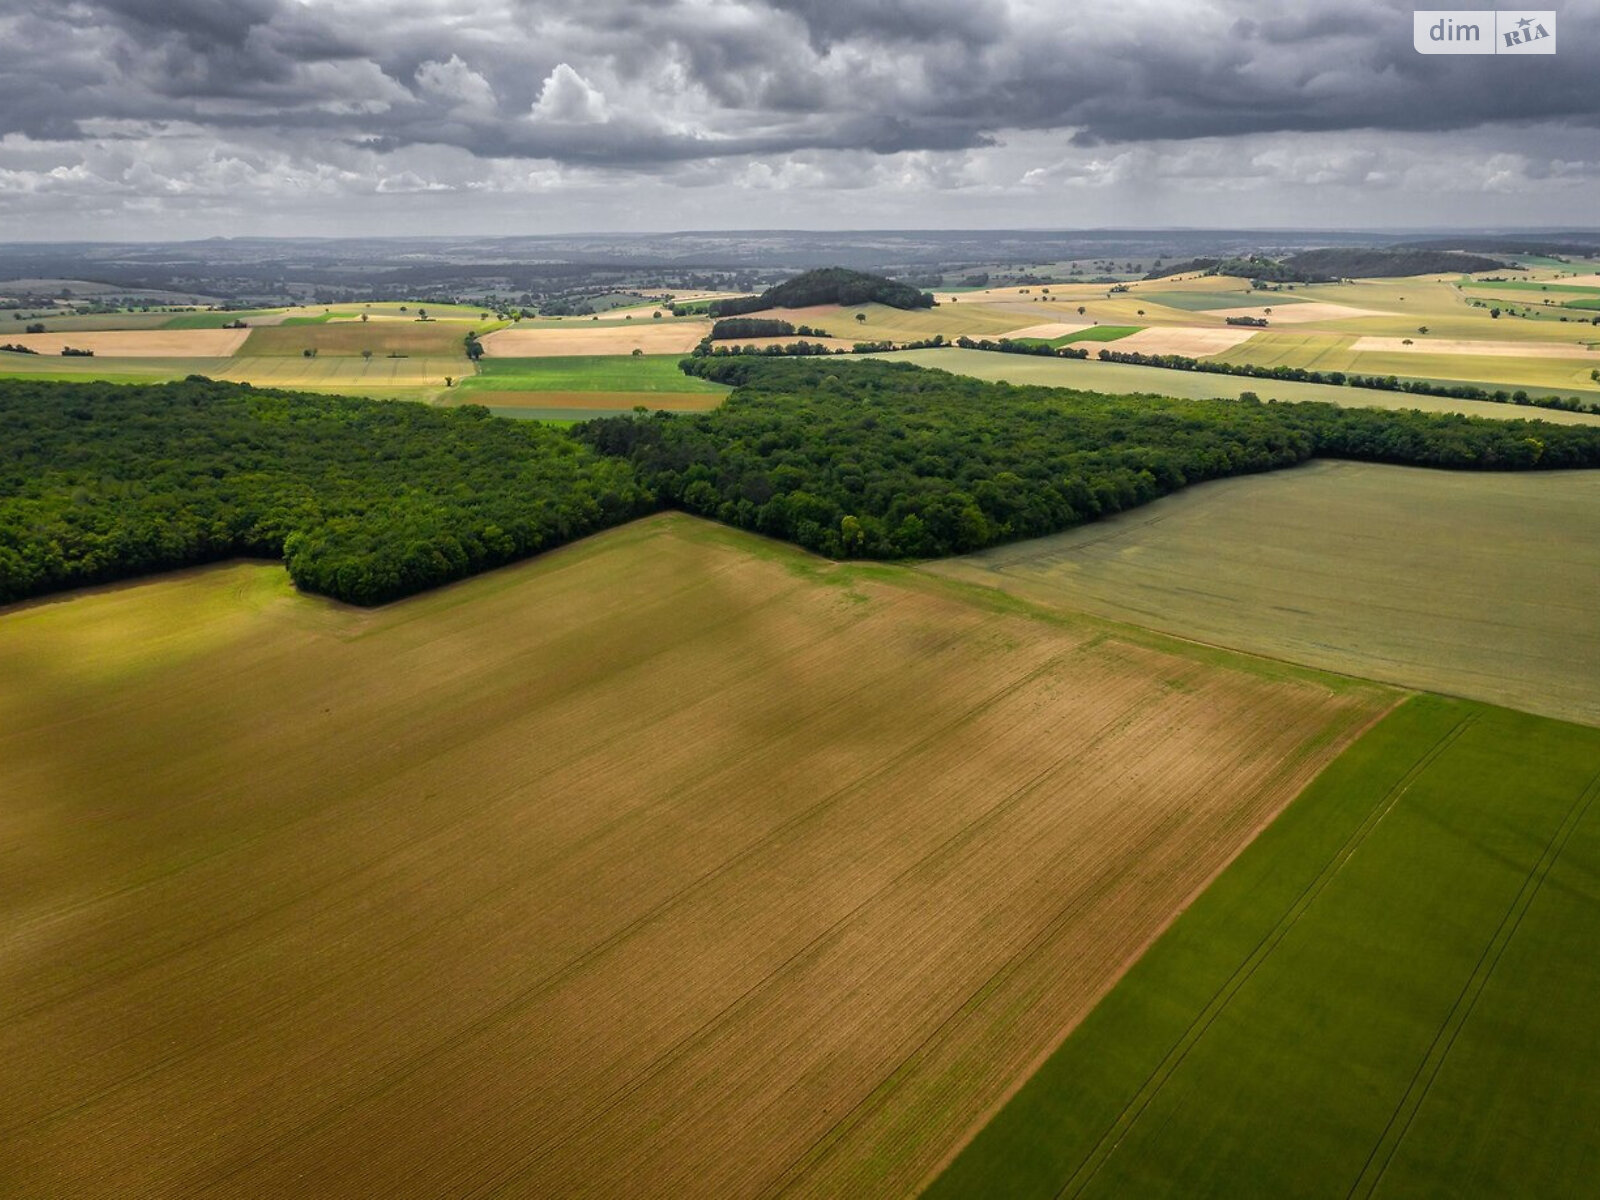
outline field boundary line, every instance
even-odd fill
[[[1548,841],[1541,856],[1523,882],[1429,1046],[1346,1197],[1370,1196],[1376,1191],[1410,1129],[1463,1028],[1469,1020],[1500,961],[1575,830],[1581,824],[1600,792],[1599,772],[1573,802],[1560,825]]]
[[[802,1181],[804,1169],[816,1161],[869,1116],[883,1107],[902,1083],[906,1072],[933,1046],[943,1041],[955,1024],[969,1016],[975,1005],[1037,956],[1041,949],[1055,941],[1064,922],[1121,880],[1128,861],[1137,855],[1130,849],[1119,858],[1115,866],[1104,866],[1096,875],[1092,886],[1074,901],[1055,913],[1034,935],[991,973],[896,1064],[867,1094],[863,1096],[790,1165],[769,1196],[781,1196]],[[1126,729],[1132,715],[1158,705],[1162,698],[1152,694],[1119,715],[1115,723],[1107,726],[1088,747],[1080,747],[1052,761],[987,811],[951,834],[946,840],[902,874],[909,875],[947,854],[956,846],[970,842],[979,829],[1004,815],[1056,775],[1064,766]],[[1170,813],[1157,824],[1162,831],[1181,821],[1181,813]]]
[[[1261,965],[1421,776],[1477,722],[1478,714],[1470,713],[1459,720],[1397,780],[1317,874],[1211,998],[1069,1178],[1055,1194],[1056,1200],[1081,1194],[1115,1152],[1184,1060]]]
[[[1260,816],[1238,847],[1210,873],[1193,887],[1169,916],[1128,954],[1079,1018],[1064,1029],[1018,1075],[943,1154],[918,1183],[917,1194],[924,1193],[1020,1091],[1126,976],[1133,967],[1222,874],[1227,871],[1315,780],[1315,776],[1280,805]],[[1323,769],[1403,703],[1408,697],[1398,695],[1381,708],[1355,720],[1335,738],[1336,752]]]

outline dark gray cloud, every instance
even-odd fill
[[[383,6],[302,4],[291,0],[103,0],[94,4],[25,0],[5,52],[0,131],[71,137],[94,117],[195,121],[222,127],[272,125],[322,138],[334,132],[366,145],[449,144],[474,154],[627,164],[857,146],[880,153],[982,146],[1007,129],[1062,129],[1086,145],[1290,130],[1469,128],[1489,121],[1566,120],[1593,128],[1600,103],[1593,79],[1600,48],[1596,22],[1570,21],[1562,28],[1563,53],[1531,70],[1524,59],[1426,58],[1410,48],[1410,7],[1364,0],[1332,6],[1215,0],[1210,4],[1036,6],[954,0],[754,0],[736,7],[683,3],[518,4],[474,9],[482,22],[454,20],[450,3],[399,5],[413,20],[378,20]],[[563,63],[612,114],[582,135],[530,117],[544,82]],[[478,80],[479,105],[466,115],[448,94],[419,85],[418,72],[453,58]],[[658,121],[657,99],[682,101],[685,120],[674,130]]]
[[[313,196],[544,187],[559,170],[678,180],[695,189],[734,176],[758,188],[914,188],[979,195],[1012,181],[1152,179],[1140,148],[1156,145],[1202,172],[1282,138],[1304,136],[1329,167],[1275,147],[1241,176],[1391,180],[1404,171],[1381,139],[1452,130],[1488,155],[1508,154],[1491,179],[1587,179],[1600,123],[1600,0],[1568,0],[1561,12],[1561,53],[1545,59],[1421,57],[1412,50],[1411,7],[1391,0],[1087,0],[479,0],[468,8],[443,0],[12,0],[0,9],[0,199],[81,194],[167,202],[223,192],[252,170],[260,187]]]

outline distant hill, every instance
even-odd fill
[[[1393,277],[1445,273],[1469,273],[1507,268],[1506,262],[1479,255],[1440,249],[1329,248],[1299,252],[1282,261],[1280,265],[1296,282],[1312,282],[1345,278]]]
[[[794,308],[827,304],[852,305],[874,302],[898,309],[931,308],[935,302],[931,294],[885,277],[838,267],[829,267],[809,271],[768,289],[758,296],[713,301],[707,308],[713,318],[741,315],[776,308]]]
[[[1215,258],[1195,258],[1183,262],[1175,263],[1147,273],[1143,278],[1147,280],[1152,280],[1185,274],[1198,273],[1214,273],[1222,260]]]

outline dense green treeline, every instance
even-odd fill
[[[754,338],[783,337],[798,335],[802,337],[829,337],[828,332],[803,325],[797,327],[785,320],[747,317],[732,317],[716,321],[708,337],[712,341]]]
[[[0,392],[0,602],[238,555],[282,556],[297,586],[359,604],[381,603],[538,552],[649,510],[654,501],[627,463],[599,457],[569,437],[535,424],[499,420],[477,405],[441,411],[414,404],[303,395],[206,382],[144,386],[6,381]]]
[[[741,297],[711,301],[706,308],[713,318],[736,316],[776,308],[799,308],[817,305],[836,305],[849,306],[874,302],[901,309],[933,307],[933,295],[884,277],[837,267],[810,270],[754,297]]]
[[[964,553],[995,543],[1058,531],[1147,502],[1189,483],[1291,465],[1318,454],[1404,464],[1483,469],[1600,466],[1600,429],[1310,404],[1114,396],[988,383],[896,363],[732,357],[685,360],[688,373],[739,386],[719,410],[705,414],[620,417],[591,421],[574,432],[599,450],[629,459],[664,502],[834,556],[917,557]]]
[[[299,587],[360,604],[381,603],[517,559],[668,504],[839,557],[933,557],[1057,531],[1136,506],[1190,483],[1291,465],[1319,455],[1451,468],[1510,469],[1600,466],[1600,428],[1307,404],[1115,396],[989,383],[895,362],[718,354],[683,361],[686,373],[738,386],[722,408],[710,413],[636,415],[592,421],[569,432],[494,418],[477,405],[453,409],[262,390],[201,380],[150,386],[9,381],[0,387],[0,602],[243,554],[281,557]]]

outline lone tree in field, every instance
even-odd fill
[[[363,349],[361,352],[361,356],[369,361],[372,356],[373,352],[371,349]]]
[[[855,315],[855,321],[863,323],[866,321],[866,314],[863,312],[857,312]]]
[[[1081,305],[1077,307],[1077,313],[1081,316],[1086,314],[1086,307]]]

